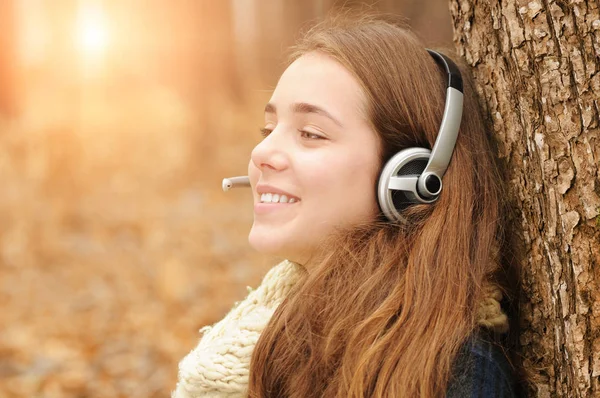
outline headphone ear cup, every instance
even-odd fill
[[[420,175],[426,167],[429,158],[429,157],[411,160],[404,164],[398,171],[396,175],[399,176]],[[414,203],[421,203],[414,199],[414,195],[409,191],[404,191],[396,190],[392,192],[392,199],[394,204],[397,209],[404,209],[408,205]]]
[[[413,176],[418,177],[426,167],[428,163],[431,151],[425,148],[419,148],[415,147],[402,150],[393,156],[386,164],[383,168],[378,181],[378,200],[380,208],[388,220],[393,221],[407,221],[399,213],[412,203],[423,203],[415,197],[416,188],[416,178],[413,190],[397,190],[389,188],[390,178],[398,176]]]

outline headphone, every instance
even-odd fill
[[[436,140],[432,150],[418,147],[413,147],[404,149],[392,156],[383,168],[379,178],[377,191],[379,205],[386,218],[391,221],[406,221],[400,213],[408,204],[417,203],[431,204],[437,200],[442,190],[442,178],[445,173],[453,153],[462,117],[463,103],[463,81],[459,70],[455,63],[444,55],[428,49],[429,53],[439,65],[443,67],[448,76],[445,105],[442,120]]]
[[[379,176],[377,192],[379,207],[388,220],[393,222],[406,220],[399,212],[408,205],[415,203],[431,204],[437,200],[442,190],[442,178],[445,173],[451,159],[455,146],[462,117],[463,103],[463,84],[461,74],[456,64],[443,54],[427,49],[429,53],[448,75],[445,105],[441,124],[432,150],[419,147],[413,147],[404,149],[392,156],[384,166]],[[245,176],[225,178],[221,186],[225,192],[234,187],[250,186],[249,178]]]

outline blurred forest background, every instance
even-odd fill
[[[331,1],[327,0],[0,0],[0,309],[0,397],[167,397],[175,386],[178,361],[197,344],[199,327],[219,320],[246,292],[246,286],[256,286],[275,260],[253,253],[246,240],[252,217],[251,193],[242,190],[224,194],[221,190],[222,177],[245,174],[250,151],[260,138],[264,106],[285,65],[285,50],[304,27],[341,8],[363,7],[404,16],[429,46],[452,47],[451,21],[446,0]]]

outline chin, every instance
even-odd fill
[[[302,257],[297,255],[298,251],[296,248],[290,246],[286,240],[282,240],[282,237],[275,234],[267,234],[269,235],[254,233],[251,231],[248,237],[248,241],[251,247],[255,249],[259,253],[297,262]]]
[[[258,234],[251,231],[248,237],[248,241],[251,247],[255,249],[259,253],[277,256],[279,256],[282,251],[282,242],[279,242],[278,236],[265,236],[265,234]]]

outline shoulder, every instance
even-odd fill
[[[479,398],[510,398],[517,397],[512,368],[504,353],[496,344],[474,337],[466,342],[455,361],[446,396],[450,398],[466,397]]]

